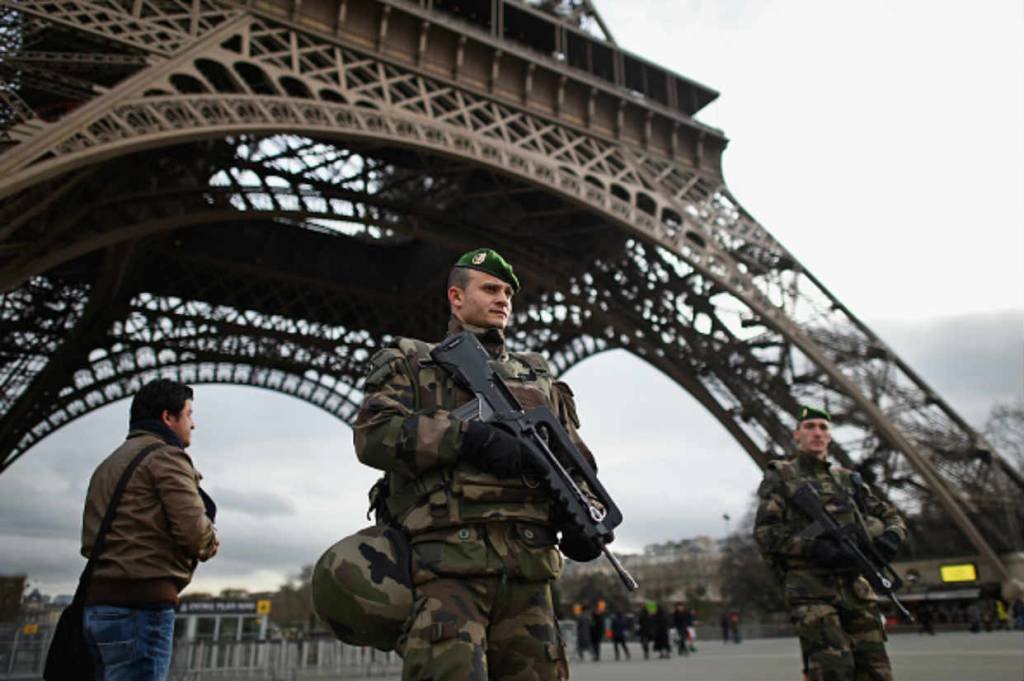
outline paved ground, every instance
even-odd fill
[[[696,654],[664,660],[643,660],[638,644],[630,645],[632,660],[616,662],[610,645],[604,645],[601,662],[574,662],[571,667],[571,681],[800,681],[800,657],[797,638],[748,640],[739,645],[724,645],[719,641],[700,643]],[[896,681],[1024,681],[1024,633],[1018,631],[981,634],[959,633],[941,633],[933,637],[910,634],[893,635],[888,646]]]

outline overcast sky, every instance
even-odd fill
[[[1024,2],[772,1],[596,0],[620,45],[722,93],[699,117],[731,138],[724,159],[725,178],[737,198],[839,298],[864,320],[970,421],[980,426],[994,402],[1024,399],[1024,7]],[[197,427],[191,452],[220,508],[221,554],[200,568],[192,590],[217,591],[223,587],[274,588],[335,541],[365,524],[366,490],[377,475],[354,460],[349,427],[296,399],[254,389],[201,385],[196,393]],[[625,513],[616,548],[638,550],[649,542],[725,533],[724,511],[740,519],[761,474],[719,425],[679,387],[624,352],[590,358],[566,374],[578,397],[584,436],[601,461],[602,479]],[[122,401],[81,419],[44,441],[0,477],[0,573],[28,572],[33,583],[49,593],[70,592],[84,561],[76,557],[82,501],[90,472],[124,434],[128,405]]]

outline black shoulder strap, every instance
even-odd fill
[[[862,475],[859,472],[853,471],[850,475],[853,488],[853,494],[852,494],[855,504],[860,512],[865,515],[867,514],[865,499],[864,500],[862,485],[864,484]]]
[[[96,562],[105,545],[106,536],[111,526],[119,503],[128,482],[135,470],[145,457],[167,443],[159,442],[147,446],[136,455],[128,465],[122,474],[112,495],[100,527],[87,563],[80,577],[79,584],[74,597],[76,601],[84,598]]]

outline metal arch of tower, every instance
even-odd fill
[[[423,3],[395,0],[277,3],[4,1],[5,18],[18,24],[1,65],[14,85],[1,90],[6,145],[0,155],[0,282],[4,295],[5,355],[3,422],[32,413],[37,428],[4,445],[17,454],[62,423],[125,391],[147,371],[186,371],[205,380],[261,384],[243,373],[265,366],[310,391],[330,372],[352,373],[356,346],[309,379],[300,362],[271,357],[276,347],[309,348],[308,332],[233,328],[234,347],[158,335],[147,341],[154,356],[181,342],[180,354],[142,367],[112,349],[145,344],[117,335],[131,319],[146,320],[145,304],[189,307],[172,293],[142,300],[127,270],[119,279],[81,274],[102,255],[144,271],[181,233],[249,218],[308,229],[320,220],[363,225],[357,237],[386,250],[429,241],[422,272],[442,270],[445,257],[472,238],[426,208],[426,195],[395,204],[363,187],[362,194],[318,175],[315,163],[296,170],[224,155],[224,149],[285,143],[261,137],[281,130],[360,149],[360,157],[414,171],[432,157],[437,181],[454,177],[452,207],[463,220],[495,218],[458,201],[460,181],[475,188],[461,196],[505,197],[521,218],[487,234],[539,283],[529,292],[516,341],[549,352],[560,371],[591,353],[620,346],[646,359],[696,396],[761,466],[786,438],[788,415],[801,399],[827,401],[837,415],[845,462],[878,470],[882,489],[921,505],[928,490],[984,558],[1006,576],[992,545],[1014,546],[997,528],[985,527],[984,493],[1005,482],[989,448],[969,426],[742,209],[722,184],[719,163],[725,137],[691,117],[715,93],[611,46],[551,23],[555,57],[517,43],[502,33],[503,12],[519,12],[547,32],[541,15],[511,0],[493,2],[490,24],[474,25]],[[95,187],[117,185],[115,169],[139,160],[181,185],[165,191],[142,182],[108,201],[96,201]],[[199,305],[170,318],[215,336],[231,319],[209,319],[210,306]],[[332,408],[344,419],[358,397],[354,379],[331,384]],[[248,299],[232,308],[221,291],[218,311],[245,320],[258,302],[273,319],[272,304]],[[154,152],[171,148],[210,154],[206,168]],[[578,60],[580,44],[586,55],[611,54],[611,72]],[[56,35],[75,35],[71,51],[52,51]],[[31,317],[58,298],[63,312]],[[122,306],[99,306],[96,295],[106,292]],[[75,65],[61,79],[46,64]],[[232,366],[232,372],[202,374],[202,366]],[[230,178],[232,168],[243,168],[247,177]],[[155,242],[157,254],[137,255]],[[587,253],[573,252],[584,236]],[[39,405],[54,398],[52,413]]]

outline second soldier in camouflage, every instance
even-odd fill
[[[875,594],[866,580],[858,574],[852,559],[835,540],[807,531],[811,521],[788,501],[804,482],[815,487],[825,508],[841,525],[858,524],[872,537],[877,552],[890,561],[906,536],[906,527],[895,508],[875,497],[858,475],[826,461],[831,435],[831,417],[826,411],[804,406],[800,411],[794,437],[797,451],[789,460],[769,462],[758,494],[760,499],[755,520],[755,538],[763,554],[783,581],[786,603],[799,636],[809,681],[892,681],[891,666],[885,650],[886,637]]]
[[[564,649],[554,614],[551,585],[561,572],[563,559],[556,546],[551,502],[529,477],[517,438],[492,425],[455,419],[450,412],[470,399],[428,355],[433,345],[406,337],[374,355],[365,384],[366,396],[354,426],[355,450],[361,462],[388,473],[382,511],[410,538],[414,605],[398,641],[405,680],[462,681],[537,681],[568,678]],[[471,330],[489,352],[493,366],[525,409],[544,404],[557,414],[576,445],[592,461],[589,451],[576,434],[578,425],[571,390],[553,379],[546,361],[536,353],[506,352],[503,332],[511,316],[512,297],[520,285],[510,265],[492,249],[477,249],[462,256],[451,270],[447,292],[451,315],[448,334]]]

